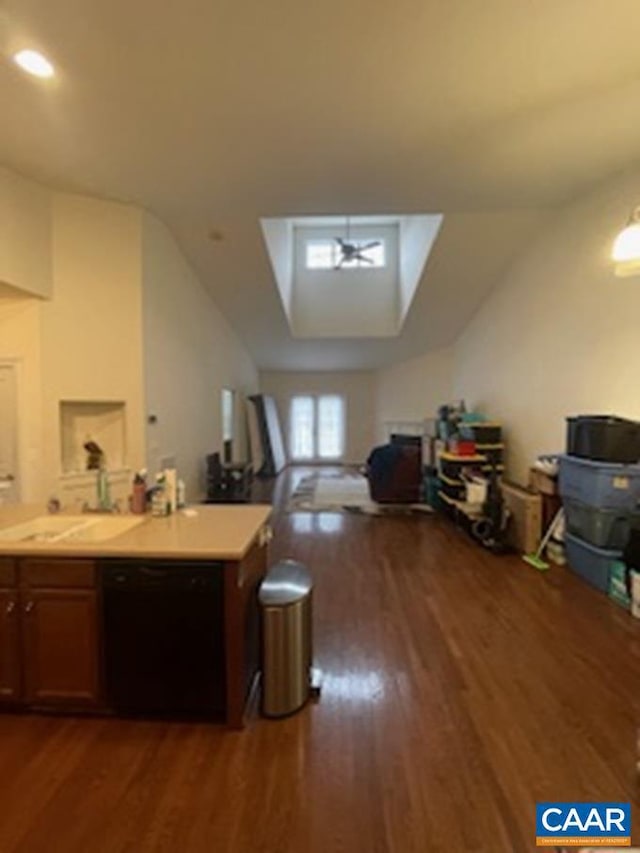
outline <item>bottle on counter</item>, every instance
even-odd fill
[[[166,492],[164,475],[158,473],[157,477],[157,481],[152,493],[151,504],[152,516],[166,516],[169,511],[169,506]]]
[[[174,512],[177,508],[177,472],[175,468],[166,468],[163,472],[166,501],[168,505],[168,512]]]
[[[135,514],[143,514],[146,512],[147,504],[146,491],[147,493],[146,478],[146,471],[143,469],[135,474],[132,486],[131,505],[131,512]]]
[[[108,473],[106,469],[103,467],[98,470],[97,475],[96,490],[97,488],[97,509],[104,511],[109,511],[111,507],[110,488],[109,484]]]

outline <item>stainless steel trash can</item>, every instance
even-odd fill
[[[286,716],[300,709],[309,699],[311,684],[312,642],[312,579],[309,570],[302,564],[293,560],[282,560],[270,569],[261,584],[259,594],[262,614],[262,711],[266,716],[275,717]]]

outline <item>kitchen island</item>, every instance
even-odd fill
[[[256,590],[266,570],[270,505],[201,505],[161,518],[146,516],[47,516],[39,506],[0,506],[0,708],[15,710],[48,710],[120,713],[120,706],[113,700],[114,667],[109,665],[109,649],[114,648],[113,631],[118,630],[119,616],[106,621],[103,577],[125,577],[128,570],[157,579],[165,573],[179,580],[182,567],[197,573],[204,590],[208,570],[217,577],[218,600],[212,599],[211,636],[216,638],[219,663],[218,717],[232,727],[241,727],[259,674],[259,618]],[[142,647],[154,612],[138,594],[140,625],[138,637],[129,638],[133,657],[139,642]],[[179,629],[170,623],[176,642],[192,629],[187,617]],[[190,599],[203,617],[195,579]]]

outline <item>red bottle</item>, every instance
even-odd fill
[[[137,475],[133,483],[131,501],[131,512],[135,514],[142,514],[146,512],[146,484],[144,480]]]

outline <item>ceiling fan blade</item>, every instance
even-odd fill
[[[357,260],[366,262],[367,263],[372,264],[374,263],[373,259],[367,257],[363,255],[358,252],[353,257],[353,259],[357,259]]]
[[[378,241],[373,241],[359,247],[359,251],[366,251],[373,248],[377,247],[381,245],[381,241],[377,240]]]

